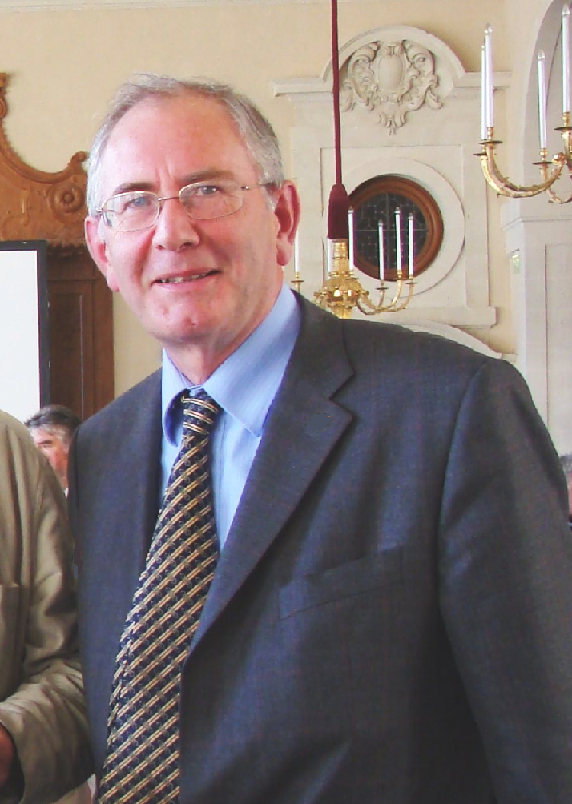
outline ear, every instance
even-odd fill
[[[86,243],[90,254],[95,263],[105,278],[109,287],[113,291],[118,291],[118,286],[115,280],[113,268],[108,258],[108,253],[106,241],[101,234],[101,229],[102,223],[100,218],[96,216],[87,216],[84,222],[84,228]]]
[[[294,241],[300,217],[300,201],[296,186],[290,181],[285,181],[279,190],[274,200],[275,204],[274,211],[277,221],[276,248],[276,255],[277,265],[286,266],[290,260]]]

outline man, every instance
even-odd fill
[[[37,447],[46,457],[54,470],[63,489],[67,494],[68,484],[68,478],[67,474],[69,450],[74,433],[82,420],[70,409],[62,405],[51,404],[43,407],[36,413],[24,421]]]
[[[88,709],[102,803],[135,801],[143,789],[148,802],[269,804],[569,804],[572,798],[572,553],[565,513],[565,491],[557,456],[520,375],[510,365],[439,338],[380,324],[339,320],[292,293],[282,281],[298,222],[298,195],[285,179],[273,130],[247,100],[218,85],[182,84],[166,78],[144,76],[120,89],[89,156],[87,242],[98,267],[164,349],[163,368],[79,427],[71,456],[70,495],[72,522],[82,546],[80,633]],[[168,501],[188,452],[188,395],[216,421],[211,450],[214,508],[220,555],[215,571],[195,571],[207,599],[201,611],[193,592],[177,593],[179,552],[187,548],[178,528],[171,571],[154,573],[170,555],[163,522],[177,507],[164,504],[153,536],[163,488]],[[176,586],[170,611],[158,604],[154,625],[148,596],[169,597]],[[170,625],[189,596],[189,628]],[[184,647],[173,677],[170,648],[175,641]],[[189,521],[188,542],[196,545],[197,527]]]
[[[0,412],[0,551],[2,558],[0,562],[0,803],[42,804],[56,799],[83,781],[91,770],[91,764],[78,655],[74,583],[72,573],[72,544],[65,513],[65,499],[55,477],[32,443],[24,426],[6,414]]]

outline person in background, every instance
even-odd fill
[[[79,426],[70,455],[70,516],[83,558],[79,589],[80,642],[100,804],[220,804],[570,804],[572,796],[572,549],[568,528],[566,492],[557,454],[521,375],[507,363],[435,336],[362,320],[339,320],[293,292],[283,281],[300,213],[296,187],[284,178],[276,134],[248,98],[217,82],[182,82],[163,76],[139,76],[120,88],[94,141],[89,160],[86,241],[98,268],[164,350],[162,368]]]
[[[80,417],[69,408],[59,404],[49,404],[41,408],[26,420],[25,424],[28,429],[37,448],[44,454],[55,473],[66,495],[68,491],[68,465],[69,451],[73,436],[81,421]],[[58,804],[89,804],[92,799],[92,790],[90,786],[94,784],[91,778],[88,783],[66,795]],[[75,555],[74,558],[74,574],[77,579],[78,571]]]
[[[24,425],[0,411],[0,649],[0,803],[42,804],[53,801],[84,781],[92,770],[77,641],[76,598],[72,569],[72,541],[67,520],[65,498],[55,476],[32,443]]]
[[[560,457],[562,468],[564,472],[567,484],[569,505],[569,523],[571,531],[572,529],[572,453],[568,453]]]
[[[82,419],[71,410],[63,405],[51,404],[43,407],[37,412],[26,420],[25,423],[36,445],[44,454],[54,470],[63,488],[67,494],[68,482],[67,470],[69,450],[73,436]]]

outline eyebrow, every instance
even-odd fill
[[[46,437],[39,439],[35,442],[38,447],[41,446],[48,446],[52,444],[56,441],[55,437],[51,436],[50,437]]]
[[[233,179],[237,179],[232,171],[208,168],[185,176],[181,179],[181,187],[214,179],[228,178]],[[149,182],[127,182],[115,188],[110,197],[120,194],[137,191],[148,191],[155,192],[155,185]]]

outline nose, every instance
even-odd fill
[[[168,250],[177,251],[188,246],[196,246],[201,239],[195,223],[186,212],[179,200],[178,196],[163,199],[157,220],[154,225],[153,236],[153,243],[156,247]]]

